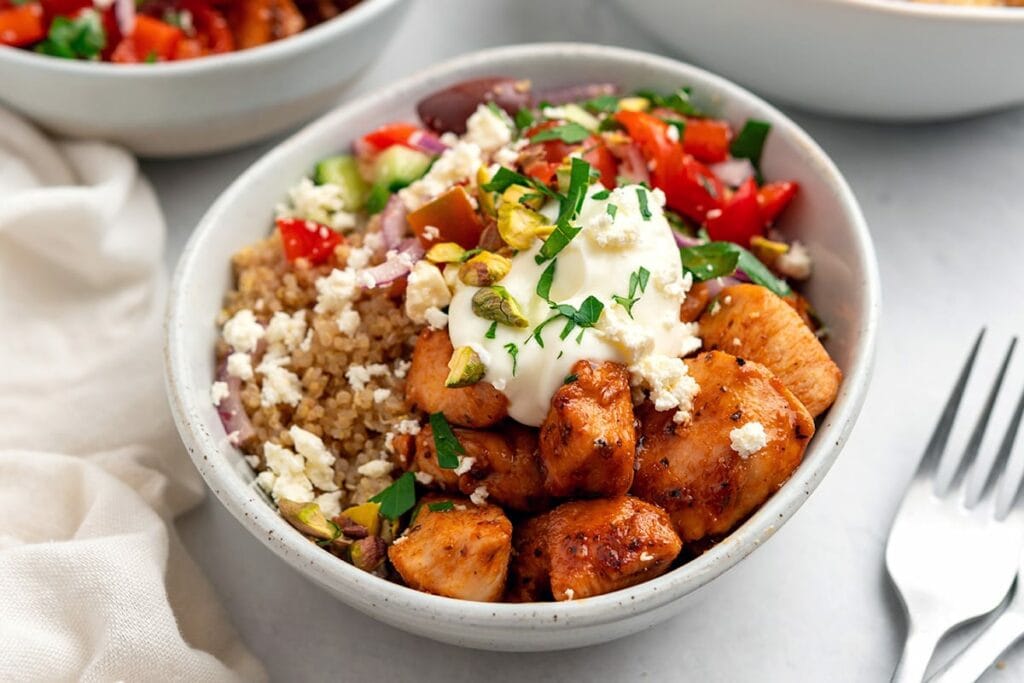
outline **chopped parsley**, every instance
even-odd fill
[[[414,475],[410,472],[405,472],[388,487],[369,500],[380,504],[380,515],[392,520],[397,519],[406,512],[414,507],[416,500]]]
[[[630,274],[628,292],[628,296],[624,297],[617,295],[612,296],[613,300],[623,307],[631,318],[633,317],[632,308],[640,298],[640,295],[644,293],[649,280],[650,273],[647,269],[641,266],[638,270]]]
[[[150,50],[144,59],[144,63],[155,63],[159,60],[157,53],[154,51]]]
[[[617,206],[613,204],[609,203],[606,207],[606,213],[614,220],[616,216],[617,212]]]
[[[592,200],[604,200],[609,198],[611,193],[610,190],[605,189],[592,195]]]
[[[459,465],[458,455],[464,454],[465,450],[453,432],[443,413],[437,412],[429,415],[429,422],[432,429],[435,449],[437,453],[438,465],[444,469],[456,469]]]
[[[677,119],[666,118],[662,120],[670,126],[676,129],[678,133],[678,140],[681,141],[684,139],[686,125],[685,121]]]
[[[549,141],[560,141],[570,144],[578,144],[590,137],[590,132],[580,124],[575,122],[567,122],[539,131],[531,137],[531,141],[535,143]]]
[[[106,45],[107,39],[99,12],[91,9],[81,11],[75,18],[60,16],[54,17],[45,40],[34,48],[38,52],[53,56],[72,59],[96,60]]]
[[[546,196],[555,199],[563,199],[560,195],[552,190],[546,185],[528,177],[522,175],[505,167],[500,167],[489,182],[480,186],[484,191],[501,193],[513,185],[518,185],[534,189]]]
[[[569,384],[577,381],[578,377],[576,374],[570,374],[565,377],[563,381],[563,385]]]
[[[514,120],[515,124],[518,129],[523,130],[530,128],[534,124],[535,118],[532,112],[528,109],[523,108],[519,110],[515,115]]]
[[[612,95],[602,95],[581,103],[583,108],[595,113],[613,113],[618,109],[619,97]]]
[[[437,512],[450,511],[454,509],[454,505],[452,501],[448,500],[433,503],[429,503],[428,507],[430,511]]]
[[[495,321],[491,323],[491,324],[485,334],[485,338],[490,339],[495,339],[497,326],[498,323]]]
[[[574,219],[579,211],[585,198],[590,182],[591,167],[589,163],[573,156],[571,163],[569,186],[567,195],[561,198],[560,212],[555,224],[555,230],[548,236],[534,260],[539,264],[556,257],[583,228],[570,226],[570,222]]]
[[[512,359],[513,366],[512,371],[512,375],[515,376],[517,368],[518,346],[514,343],[510,342],[504,346],[505,350],[508,352]]]
[[[690,95],[690,88],[683,87],[666,96],[654,91],[648,90],[643,90],[637,91],[636,95],[649,100],[654,108],[666,108],[687,116],[701,117],[705,114],[691,102]]]
[[[740,132],[731,144],[730,151],[731,155],[736,158],[745,158],[750,160],[755,168],[759,168],[760,161],[764,145],[771,128],[771,123],[750,118],[744,125]]]
[[[743,270],[752,282],[765,287],[779,296],[787,296],[791,291],[787,283],[773,274],[759,259],[746,249],[730,242],[710,242],[681,250],[680,254],[684,272],[689,272],[697,282],[731,275],[738,269]]]
[[[649,221],[652,216],[648,203],[647,190],[638,187],[636,191],[639,203],[639,208],[644,221]]]
[[[569,304],[556,304],[552,306],[559,314],[571,320],[574,324],[584,328],[593,327],[597,322],[600,317],[604,307],[603,303],[591,294],[581,304],[578,309]]]
[[[536,294],[545,301],[550,301],[550,291],[552,286],[557,260],[555,258],[547,267],[543,272],[536,287]]]

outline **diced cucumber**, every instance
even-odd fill
[[[332,184],[340,186],[344,210],[351,212],[360,210],[366,202],[370,190],[369,186],[360,174],[356,159],[350,155],[340,155],[325,159],[318,163],[315,169],[314,181],[319,185]]]
[[[370,213],[376,213],[383,209],[391,193],[407,186],[422,176],[429,168],[433,160],[430,156],[400,145],[393,145],[379,154],[374,162],[374,183],[370,191],[366,209]]]

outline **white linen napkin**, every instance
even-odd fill
[[[240,642],[210,588],[177,539],[172,519],[199,503],[204,487],[174,432],[162,385],[161,332],[165,287],[162,259],[165,224],[154,194],[132,157],[116,147],[93,143],[53,143],[17,117],[0,109],[0,680],[169,681],[263,680],[264,670]]]

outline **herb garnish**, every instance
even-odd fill
[[[454,509],[454,505],[452,501],[448,500],[433,503],[429,503],[428,507],[430,511],[437,512],[450,511]]]
[[[618,107],[619,97],[612,95],[602,95],[586,101],[582,103],[582,107],[596,113],[614,113]]]
[[[570,144],[577,144],[584,141],[590,136],[590,132],[580,124],[575,122],[566,122],[540,131],[531,137],[531,141],[535,143],[547,141],[560,141]]]
[[[647,190],[638,187],[636,191],[639,203],[639,208],[644,221],[650,221],[652,214],[648,205]]]
[[[744,125],[740,132],[731,144],[730,151],[731,155],[736,158],[745,158],[750,160],[756,169],[758,168],[766,139],[771,129],[771,123],[750,118]]]
[[[605,189],[592,195],[592,200],[603,200],[608,199],[611,193],[609,189]]]
[[[686,125],[685,121],[674,119],[666,118],[662,120],[670,126],[676,129],[678,133],[678,140],[681,141],[684,139]]]
[[[512,185],[520,185],[526,187],[535,189],[541,193],[551,198],[561,200],[562,196],[552,190],[548,186],[533,179],[522,175],[505,167],[500,167],[492,178],[488,183],[481,185],[482,189],[489,192],[495,192],[502,193]]]
[[[385,489],[369,500],[380,504],[379,514],[387,518],[393,520],[397,519],[406,512],[414,507],[416,501],[414,476],[412,472],[406,472]]]
[[[107,39],[99,13],[91,9],[81,11],[73,20],[62,16],[55,17],[50,25],[46,40],[35,47],[36,52],[63,58],[95,60],[106,45]]]
[[[517,367],[518,347],[515,343],[509,342],[504,347],[509,354],[512,358],[513,365],[512,372],[513,378],[516,374]]]
[[[576,374],[570,374],[565,377],[563,381],[563,385],[572,383],[577,381],[578,377]]]
[[[548,236],[534,260],[539,264],[555,257],[580,232],[582,228],[570,226],[570,221],[575,218],[586,196],[586,190],[589,186],[591,169],[590,164],[579,158],[573,157],[571,162],[569,186],[567,195],[561,198],[560,212],[556,222],[554,231]]]
[[[702,281],[731,275],[739,268],[745,272],[751,281],[767,288],[779,296],[787,296],[791,291],[787,283],[773,274],[759,259],[746,249],[730,242],[711,242],[679,250],[684,271],[691,273],[695,280]]]
[[[485,334],[485,338],[490,339],[495,339],[497,326],[498,325],[497,321],[493,321]]]
[[[650,273],[647,269],[641,266],[638,270],[630,274],[629,283],[628,296],[624,297],[617,295],[613,295],[612,299],[625,309],[630,317],[633,318],[632,308],[640,298],[639,294],[644,293],[649,280]]]
[[[609,203],[606,207],[606,213],[614,220],[616,216],[617,212],[617,206],[613,204]]]
[[[649,100],[654,108],[667,108],[686,116],[703,117],[703,112],[694,105],[690,98],[690,88],[683,87],[666,96],[651,90],[641,90],[636,92],[636,96],[643,97]]]
[[[554,277],[557,259],[554,259],[543,272],[536,287],[536,294],[545,301],[550,301],[550,292]]]
[[[523,109],[519,110],[515,115],[514,120],[517,128],[521,130],[527,129],[531,127],[535,120],[533,113],[528,109]]]
[[[459,465],[458,455],[464,454],[465,450],[453,432],[443,413],[437,412],[429,415],[429,421],[433,434],[433,439],[439,466],[444,469],[456,469]]]

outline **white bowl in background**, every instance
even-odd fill
[[[886,121],[926,121],[970,115],[1024,103],[1024,79],[1014,76],[1024,72],[1024,8],[970,7],[915,3],[901,0],[615,0],[620,9],[681,56],[716,71],[773,100],[825,114]]]
[[[110,64],[55,58],[0,45],[0,101],[53,133],[74,138],[102,139],[120,144],[143,156],[176,157],[220,151],[260,140],[307,120],[334,104],[343,88],[380,53],[407,7],[407,0],[367,0],[339,16],[286,39],[245,50],[184,61],[152,64]]]
[[[214,493],[245,527],[282,559],[348,604],[373,617],[416,634],[464,646],[519,651],[563,649],[597,643],[634,633],[685,609],[706,592],[699,590],[766,541],[800,506],[834,462],[858,414],[869,379],[879,308],[879,280],[871,241],[860,210],[845,180],[821,149],[787,117],[741,88],[699,69],[668,59],[621,49],[590,45],[542,44],[487,50],[441,64],[329,113],[275,148],[240,176],[211,207],[192,236],[176,270],[166,322],[165,369],[170,402],[180,432],[194,462]],[[824,417],[800,467],[780,491],[724,541],[696,559],[660,577],[631,588],[589,599],[557,603],[497,604],[462,601],[422,593],[365,573],[321,550],[289,526],[256,489],[253,473],[235,448],[230,446],[208,393],[215,369],[216,318],[231,280],[230,257],[235,251],[264,237],[271,228],[274,204],[324,155],[347,148],[353,138],[387,120],[415,119],[414,106],[423,96],[464,79],[495,75],[530,78],[540,87],[599,81],[612,81],[629,89],[643,86],[669,90],[690,84],[697,99],[738,125],[751,116],[773,123],[762,164],[768,177],[799,180],[802,192],[786,213],[785,231],[808,245],[817,266],[806,291],[833,332],[827,347],[845,374],[836,403]]]

